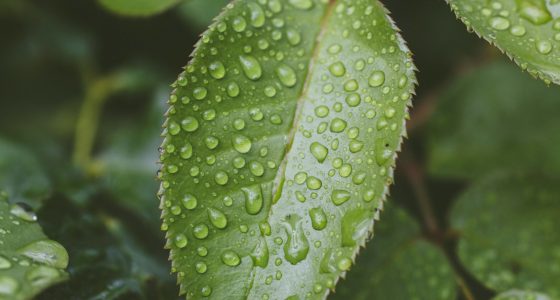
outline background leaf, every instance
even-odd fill
[[[493,300],[526,300],[530,299],[539,300],[550,300],[550,299],[547,295],[535,292],[529,291],[515,290],[511,290],[500,294],[496,296]]]
[[[546,82],[560,84],[560,2],[556,0],[501,0],[497,1],[475,0],[447,0],[459,18],[470,28],[503,51],[517,63],[522,69],[526,69],[534,76],[538,76]]]
[[[48,197],[51,192],[51,184],[36,157],[29,150],[0,138],[0,190],[6,193],[12,203],[23,202],[36,209],[41,205],[41,201]]]
[[[475,179],[497,169],[530,170],[546,170],[553,172],[560,170],[560,135],[556,134],[560,129],[560,120],[556,117],[560,88],[556,87],[548,88],[516,71],[513,66],[500,62],[479,69],[455,81],[443,95],[430,124],[429,139],[429,171],[439,177],[447,177],[469,179]]]
[[[560,289],[558,285],[558,279],[560,275],[560,237],[556,232],[560,225],[559,219],[555,217],[560,205],[558,201],[559,193],[557,186],[558,179],[537,174],[529,175],[505,175],[501,174],[485,178],[468,190],[460,197],[453,210],[451,218],[453,227],[457,229],[461,237],[458,246],[458,253],[461,261],[474,276],[489,287],[497,291],[506,291],[513,288],[543,291],[555,299],[560,297]]]
[[[37,223],[37,216],[24,206],[8,203],[4,192],[0,191],[0,231],[1,235],[0,242],[0,299],[9,299],[13,300],[30,299],[44,289],[52,285],[65,280],[68,276],[64,271],[68,264],[68,254],[62,245],[57,242],[47,238]]]
[[[238,1],[230,5],[203,36],[190,63],[175,84],[177,90],[171,95],[162,154],[162,201],[163,217],[174,269],[178,274],[182,292],[193,298],[208,296],[215,298],[305,297],[322,298],[350,266],[360,246],[364,244],[371,230],[376,209],[380,207],[392,178],[395,153],[399,148],[415,79],[410,55],[379,2],[370,0],[325,2],[323,1],[270,1],[266,6],[254,1]]]
[[[182,0],[98,0],[101,5],[110,10],[116,13],[128,16],[148,16],[162,12],[180,2]]]
[[[387,205],[383,213],[383,219],[375,225],[375,238],[358,257],[355,268],[348,274],[346,279],[337,286],[336,291],[329,299],[426,299],[457,299],[456,286],[453,271],[442,251],[424,239],[417,223],[401,209],[392,205]]]

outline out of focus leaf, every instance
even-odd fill
[[[148,16],[162,12],[166,10],[180,2],[182,0],[98,0],[100,4],[110,11],[123,15],[130,16]],[[210,1],[214,0],[207,0]]]
[[[560,1],[554,0],[447,0],[459,18],[470,28],[511,57],[521,68],[526,69],[534,76],[541,78],[546,82],[560,84]]]
[[[500,292],[515,288],[543,291],[555,299],[560,298],[560,244],[559,228],[560,196],[559,179],[538,175],[527,176],[499,174],[483,179],[468,190],[458,199],[451,216],[452,225],[460,234],[458,252],[460,259],[467,269],[479,280],[490,288]]]
[[[213,19],[220,13],[231,0],[190,0],[184,2],[178,7],[177,11],[187,24],[203,29],[210,25]]]
[[[560,119],[557,115],[560,107],[560,87],[548,87],[516,71],[514,66],[501,62],[482,68],[454,82],[441,98],[436,112],[431,121],[429,133],[429,169],[432,174],[443,177],[468,178],[477,178],[495,169],[530,169],[556,171],[560,170]]]
[[[119,204],[140,215],[155,229],[159,227],[159,213],[156,195],[158,187],[155,170],[159,159],[157,150],[160,142],[159,135],[165,108],[162,94],[158,93],[152,107],[146,116],[140,118],[128,126],[120,128],[113,134],[106,147],[99,157],[99,161],[102,165],[102,180],[107,188],[113,193]],[[162,92],[167,93],[167,88]]]
[[[548,296],[544,294],[531,291],[516,290],[512,290],[505,292],[501,293],[492,299],[495,300],[550,300],[552,299]]]
[[[9,199],[12,203],[23,202],[29,205],[34,209],[40,207],[41,201],[48,197],[51,192],[51,184],[38,160],[31,151],[25,148],[8,141],[0,138],[0,189],[8,194]]]
[[[151,297],[157,295],[162,283],[166,283],[172,287],[169,283],[171,279],[167,270],[166,258],[163,251],[154,254],[146,250],[146,245],[161,243],[157,238],[150,240],[151,234],[144,234],[143,244],[139,244],[135,236],[128,232],[120,221],[112,217],[92,213],[76,206],[71,202],[63,198],[59,198],[47,202],[40,212],[40,217],[44,222],[45,231],[65,244],[72,258],[68,270],[70,274],[70,280],[62,284],[49,289],[40,295],[38,299],[68,299],[72,300],[95,299],[101,300],[118,299],[167,299],[163,297]]]
[[[422,238],[420,229],[417,223],[401,209],[388,205],[383,213],[382,220],[375,225],[375,240],[358,256],[355,267],[337,287],[336,292],[328,299],[352,299],[356,300],[379,299],[456,299],[456,286],[453,271],[442,251]]]
[[[68,276],[64,270],[68,264],[68,254],[62,245],[46,237],[38,223],[36,215],[24,206],[16,204],[9,204],[4,193],[0,190],[0,299],[19,300],[30,299],[39,292],[52,285],[65,280]]]

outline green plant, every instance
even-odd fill
[[[12,101],[0,117],[0,299],[246,299],[560,299],[560,227],[557,180],[560,176],[557,104],[560,84],[560,0],[448,0],[446,5],[385,1],[400,14],[426,15],[425,25],[400,20],[418,56],[418,76],[411,52],[380,0],[281,0],[185,1],[123,0],[71,5],[63,0],[52,7],[24,0],[0,4],[0,19],[9,25],[24,24],[21,38],[6,31],[7,47],[0,52],[10,77],[0,76],[1,99],[45,99],[29,110],[23,101]],[[469,36],[450,18],[449,6],[469,29],[496,46],[538,82],[504,61],[494,49]],[[195,44],[190,61],[169,89],[165,86],[185,49]],[[457,64],[460,51],[479,48],[457,70],[452,72],[448,65]],[[196,44],[191,37],[210,24]],[[24,89],[19,82],[33,83],[34,89]],[[412,135],[400,151],[407,130]],[[177,275],[178,293],[169,270]],[[158,144],[160,168],[155,176]]]

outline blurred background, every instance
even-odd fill
[[[228,0],[191,0],[155,16],[143,18],[124,17],[109,12],[93,0],[3,0],[0,6],[0,184],[8,188],[12,201],[24,201],[38,211],[40,223],[48,236],[64,245],[70,254],[70,280],[39,295],[37,299],[178,299],[175,280],[170,271],[159,221],[156,174],[161,127],[171,84],[186,63],[199,36]],[[560,88],[548,87],[521,71],[490,45],[465,30],[444,1],[413,0],[384,0],[414,54],[419,83],[409,123],[409,137],[400,156],[386,221],[367,250],[360,256],[358,266],[340,286],[336,297],[343,299],[407,299],[405,291],[415,292],[418,299],[487,299],[508,288],[532,289],[560,294],[553,282],[560,271],[543,264],[543,259],[560,259],[560,242],[553,228],[559,223],[541,224],[544,216],[560,220],[558,198],[555,175],[560,172]],[[394,253],[391,239],[402,226],[406,238],[393,242],[420,241],[405,251],[402,260],[379,256],[383,250]],[[488,251],[504,248],[513,253],[505,262],[494,262]],[[496,244],[477,245],[481,232],[502,237]],[[520,238],[518,230],[501,232],[496,227],[530,228]],[[375,265],[383,265],[384,275],[373,272]],[[507,208],[515,198],[525,205]],[[543,250],[533,255],[526,243]],[[551,230],[553,237],[542,238],[542,230]],[[529,255],[530,262],[515,259]],[[507,209],[507,216],[497,213]]]

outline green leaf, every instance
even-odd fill
[[[0,189],[7,193],[8,197],[12,203],[24,202],[36,210],[41,204],[42,200],[49,196],[51,192],[51,184],[36,157],[28,150],[24,148],[0,138]]]
[[[46,203],[39,213],[40,219],[43,220],[45,232],[65,244],[72,259],[68,267],[70,279],[62,284],[52,287],[39,295],[38,299],[101,299],[105,300],[116,299],[172,299],[173,294],[168,293],[167,297],[161,297],[147,296],[157,293],[163,283],[173,288],[173,281],[168,272],[165,254],[156,247],[150,247],[161,240],[145,231],[139,234],[129,230],[121,220],[105,214],[93,214],[92,210],[99,210],[99,207],[86,210],[77,206],[66,198],[57,198]],[[126,218],[131,223],[129,227],[139,228],[138,223],[134,219]],[[142,243],[137,239],[140,234]],[[155,249],[155,253],[149,249]]]
[[[550,300],[552,299],[548,296],[544,294],[531,291],[515,290],[511,290],[500,294],[493,298],[493,300]]]
[[[182,0],[98,0],[100,4],[110,11],[123,15],[128,16],[149,16],[155,14],[160,13],[170,8],[180,2]]]
[[[497,169],[525,169],[556,171],[560,170],[560,134],[560,119],[557,119],[559,87],[548,88],[520,73],[512,66],[501,62],[479,69],[456,81],[441,97],[429,128],[429,169],[432,174],[443,177],[466,178],[474,179]]]
[[[422,233],[417,223],[401,209],[389,205],[384,209],[383,220],[375,225],[375,239],[357,259],[356,266],[338,286],[335,293],[330,299],[415,299],[457,299],[456,286],[453,271],[442,251],[422,238]]]
[[[48,239],[38,224],[36,214],[17,204],[9,204],[4,194],[0,190],[0,231],[2,235],[0,239],[0,299],[8,299],[12,300],[29,299],[44,289],[52,285],[65,280],[68,276],[64,271],[68,264],[68,254],[62,245],[55,241]]]
[[[451,216],[452,226],[459,231],[461,237],[458,246],[458,253],[461,261],[475,277],[490,288],[500,292],[515,288],[538,290],[548,294],[554,299],[560,298],[560,287],[557,282],[560,277],[560,236],[557,231],[560,226],[560,209],[558,179],[537,175],[510,175],[500,174],[481,180],[458,199]]]
[[[234,1],[202,37],[190,63],[175,84],[165,125],[161,172],[162,188],[160,193],[163,223],[162,228],[166,231],[173,269],[178,275],[181,291],[191,298],[200,298],[206,295],[216,299],[267,298],[323,298],[352,264],[354,258],[371,233],[375,212],[384,199],[392,179],[395,156],[400,146],[415,78],[409,52],[380,3],[374,0],[328,1],[296,0],[283,1],[273,0],[262,6],[257,0]]]
[[[504,52],[522,68],[534,76],[542,79],[547,83],[553,82],[560,85],[560,1],[556,0],[501,0],[497,1],[477,0],[447,0],[458,17],[471,29]]]

